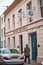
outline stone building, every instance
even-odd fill
[[[2,48],[6,47],[5,44],[5,21],[4,12],[1,16],[1,47],[4,47]]]
[[[0,17],[0,49],[1,47],[1,15]]]
[[[23,51],[26,44],[28,44],[30,48],[30,59],[34,60],[38,60],[36,61],[41,62],[43,59],[43,0],[15,0],[8,9],[4,12],[5,16],[5,22],[6,26],[5,24],[6,28],[5,26],[6,41],[6,47],[9,48],[15,48],[18,49],[22,54],[22,50]]]

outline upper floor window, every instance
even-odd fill
[[[41,17],[43,17],[43,0],[40,0],[40,5],[41,13]]]
[[[8,38],[8,46],[10,49],[10,38]]]
[[[1,18],[1,24],[3,24],[3,18]]]
[[[5,27],[4,29],[4,37],[5,35]]]
[[[1,29],[1,38],[3,38],[3,29]]]
[[[22,25],[22,9],[21,9],[18,11],[19,15],[18,13],[19,19],[19,23],[21,27]]]
[[[10,17],[8,20],[8,28],[10,31]]]
[[[28,4],[27,2],[27,9],[30,10],[32,9],[32,3],[31,0]]]
[[[31,0],[28,4],[27,2],[27,13],[28,19],[31,23],[32,19],[32,17],[28,14],[30,13],[31,15],[32,7],[32,3]]]
[[[12,16],[13,20],[13,25],[15,29],[15,15]]]

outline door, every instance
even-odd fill
[[[36,33],[32,33],[31,35],[31,39],[32,51],[32,58],[33,60],[37,60],[37,34]]]
[[[21,55],[23,52],[23,37],[24,36],[20,35],[20,43],[21,51]]]

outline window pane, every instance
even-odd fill
[[[0,52],[1,54],[1,49]]]
[[[40,0],[40,5],[43,6],[43,0]]]
[[[13,17],[13,25],[15,29],[15,15],[11,16]]]
[[[10,38],[8,38],[8,46],[10,49]]]
[[[15,54],[19,54],[19,52],[18,51],[14,49],[10,49],[10,52]]]
[[[43,17],[43,0],[40,0],[40,7],[41,13],[41,17]]]
[[[8,29],[10,29],[10,19],[8,19]]]
[[[20,26],[22,26],[22,17],[20,17]]]
[[[43,17],[43,7],[41,7],[41,17]]]
[[[10,50],[6,50],[8,49],[4,50],[1,52],[4,54],[9,54],[10,52]]]
[[[27,9],[30,9],[28,10],[32,9],[32,3],[30,1],[27,5]]]
[[[22,25],[22,9],[21,9],[18,11],[19,15],[19,21],[21,27]]]
[[[15,37],[13,37],[14,49],[15,47]]]

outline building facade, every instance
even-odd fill
[[[43,0],[15,0],[7,10],[6,10],[4,14],[5,14],[5,23],[6,27],[5,27],[6,41],[6,47],[9,48],[15,48],[18,49],[22,54],[22,50],[23,51],[26,44],[28,44],[30,48],[30,59],[37,60],[39,62],[41,62],[43,59]]]
[[[1,15],[0,17],[0,48],[1,46]]]
[[[1,17],[1,47],[3,47],[4,49],[5,45],[5,21],[4,14],[2,14]]]

